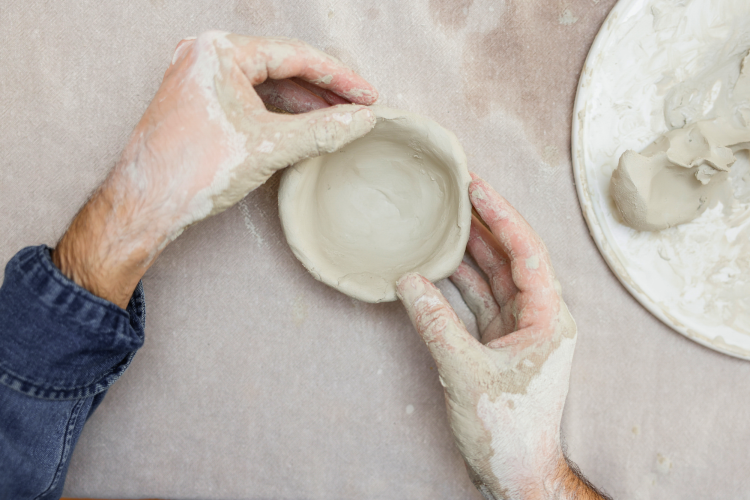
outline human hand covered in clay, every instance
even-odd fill
[[[274,114],[268,111],[253,87],[269,79],[279,80],[297,76],[363,104],[371,104],[377,97],[375,90],[366,82],[333,58],[296,40],[248,37],[220,32],[207,32],[196,39],[181,42],[158,92],[135,131],[121,163],[111,176],[111,184],[116,184],[125,204],[132,200],[153,213],[151,224],[160,223],[158,239],[165,235],[173,236],[188,224],[228,208],[266,180],[277,170],[307,157],[334,150],[369,131],[374,125],[374,118],[364,106],[352,105],[321,109],[299,116]]]
[[[408,274],[398,281],[398,294],[414,324],[435,359],[445,395],[449,418],[456,442],[475,485],[488,499],[597,498],[594,494],[570,469],[563,455],[560,442],[560,422],[568,389],[570,370],[576,338],[576,326],[561,296],[547,250],[538,236],[512,206],[481,179],[475,176],[469,190],[472,203],[490,230],[474,217],[467,250],[489,279],[489,283],[469,265],[462,263],[451,279],[476,317],[481,335],[481,343],[469,334],[447,301],[431,283],[417,274]]]
[[[76,218],[52,256],[64,273],[96,294],[124,306],[138,280],[155,256],[188,225],[229,208],[277,171],[301,159],[337,149],[372,130],[376,120],[366,106],[378,98],[373,87],[335,59],[299,41],[290,39],[249,37],[221,32],[206,32],[196,39],[180,41],[159,90],[135,129],[120,161],[88,204]],[[310,111],[301,115],[270,113],[261,99],[290,112]],[[88,259],[86,265],[73,265],[72,259]]]

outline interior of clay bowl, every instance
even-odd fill
[[[370,133],[335,152],[300,162],[287,170],[282,179],[279,193],[280,215],[286,237],[294,253],[314,277],[357,299],[370,303],[396,300],[395,282],[407,272],[418,272],[433,281],[449,276],[460,264],[468,238],[471,215],[468,188],[470,181],[464,152],[454,135],[431,120],[404,111],[372,106],[378,123]]]

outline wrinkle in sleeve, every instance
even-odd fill
[[[66,278],[53,264],[48,246],[24,248],[7,264],[0,295],[0,500],[54,500],[60,498],[72,453],[86,421],[103,397],[107,389],[125,370],[144,341],[145,305],[142,284],[138,284],[125,310],[90,293]]]
[[[49,248],[45,246],[24,248],[10,260],[5,269],[4,281],[0,290],[0,384],[32,397],[56,400],[69,400],[90,397],[104,391],[116,381],[130,363],[136,351],[144,344],[145,306],[142,284],[139,283],[125,310],[85,290],[64,276],[52,262]]]

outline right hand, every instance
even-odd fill
[[[570,370],[576,338],[576,326],[562,298],[546,248],[538,236],[512,206],[485,182],[475,176],[469,188],[471,202],[490,229],[474,217],[467,249],[489,281],[464,262],[451,278],[476,316],[482,342],[470,335],[447,301],[429,281],[417,274],[405,275],[397,284],[398,294],[415,326],[434,358],[444,390],[449,419],[456,442],[476,486],[488,498],[554,498],[552,492],[562,493],[569,471],[560,445],[560,423],[569,383]]]

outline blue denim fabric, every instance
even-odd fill
[[[61,495],[71,455],[85,422],[102,400],[108,388],[121,376],[144,341],[145,307],[143,288],[140,282],[125,310],[88,292],[68,279],[54,266],[48,246],[26,247],[13,257],[7,265],[0,293],[0,500],[58,499]]]

